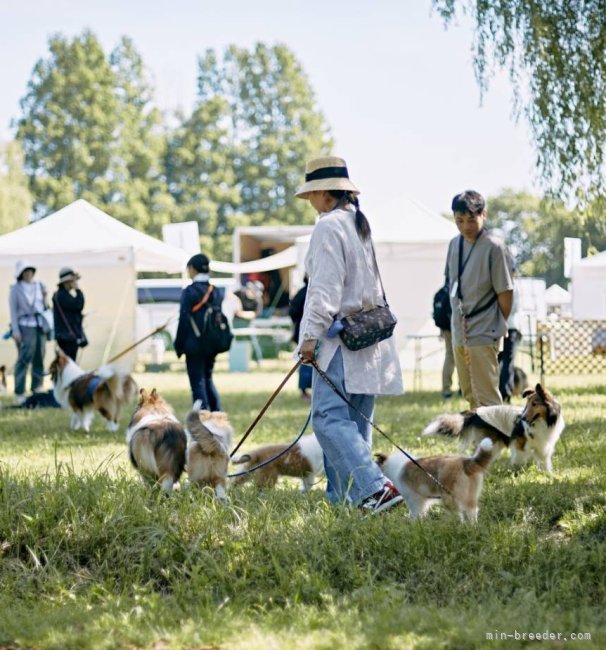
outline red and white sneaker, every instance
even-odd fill
[[[359,507],[365,514],[374,515],[384,511],[403,502],[403,498],[392,483],[389,481],[385,483],[382,489],[366,499],[362,503]]]

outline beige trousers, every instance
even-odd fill
[[[454,346],[454,356],[461,389],[464,397],[469,403],[471,409],[475,409],[480,406],[498,405],[502,404],[502,398],[499,389],[499,367],[497,358],[498,350],[498,344],[492,345],[470,346]]]
[[[442,392],[443,394],[452,392],[452,379],[455,367],[454,353],[452,343],[452,334],[450,330],[441,330],[441,334],[444,340],[445,346],[445,356],[442,371]]]

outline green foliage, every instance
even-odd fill
[[[103,208],[113,200],[109,175],[111,167],[112,143],[118,124],[117,99],[114,91],[115,79],[100,43],[89,30],[70,41],[59,35],[52,36],[49,42],[49,57],[36,63],[26,96],[21,101],[22,116],[18,123],[17,138],[21,142],[25,156],[25,169],[30,181],[30,188],[35,200],[34,207],[36,215],[40,217],[61,208],[78,198],[84,198]]]
[[[18,142],[0,144],[0,234],[4,234],[27,225],[32,206],[32,198],[28,188],[27,178],[23,173],[23,154]]]
[[[524,114],[528,120],[537,152],[538,167],[548,187],[554,192],[583,201],[605,194],[604,169],[606,142],[606,104],[604,100],[606,83],[606,0],[538,0],[530,3],[513,0],[433,0],[433,5],[448,24],[454,20],[458,10],[469,13],[476,22],[476,35],[474,44],[476,74],[482,89],[486,91],[494,66],[508,70],[515,93],[515,110],[517,115]]]
[[[79,198],[84,198],[130,225],[158,236],[162,223],[169,222],[174,206],[164,180],[163,158],[166,146],[160,114],[152,105],[152,92],[141,58],[130,39],[124,37],[117,48],[107,58],[98,40],[90,31],[70,41],[59,35],[52,37],[49,43],[50,57],[38,61],[21,106],[23,115],[18,124],[17,136],[25,150],[25,167],[35,199],[35,212],[39,218]]]
[[[111,212],[113,216],[142,231],[155,236],[161,236],[161,224],[170,222],[176,211],[175,205],[166,185],[164,166],[164,158],[166,154],[166,139],[160,113],[153,103],[153,90],[145,69],[143,61],[130,38],[123,37],[118,46],[111,54],[109,60],[115,79],[115,93],[117,100],[118,127],[114,135],[111,174],[112,195],[111,202]]]
[[[305,160],[329,152],[332,144],[327,125],[317,106],[312,89],[298,61],[286,46],[269,47],[259,43],[251,50],[230,46],[221,56],[209,49],[199,61],[198,98],[192,115],[184,119],[171,138],[167,168],[170,188],[180,211],[180,220],[198,220],[204,243],[214,244],[214,252],[231,250],[230,237],[236,225],[253,225],[313,223],[314,215],[308,204],[294,198],[294,192],[302,182]]]
[[[513,254],[523,275],[544,278],[548,285],[555,283],[565,286],[567,281],[564,277],[564,247],[563,238],[568,237],[576,237],[582,239],[583,254],[591,254],[606,248],[606,214],[603,203],[595,200],[584,213],[567,209],[561,201],[547,198],[543,200],[527,193],[506,189],[500,195],[487,198],[488,226],[500,231]]]
[[[231,491],[228,507],[220,506],[207,491],[180,489],[168,498],[141,483],[128,463],[122,434],[106,432],[98,419],[89,435],[67,431],[69,415],[63,411],[35,412],[5,411],[0,429],[0,630],[0,644],[24,647],[74,649],[219,647],[258,650],[270,647],[322,649],[485,648],[487,631],[590,632],[596,648],[602,646],[606,625],[602,604],[606,595],[604,564],[606,517],[606,442],[603,419],[606,397],[602,382],[590,387],[582,380],[583,388],[561,388],[569,381],[554,382],[568,424],[554,455],[556,473],[551,477],[532,467],[514,473],[503,458],[494,465],[485,481],[478,526],[463,525],[438,509],[422,522],[411,522],[400,509],[364,521],[357,511],[330,507],[323,498],[323,484],[301,495],[293,478],[260,493],[250,484]],[[403,446],[417,455],[455,451],[451,442],[419,437],[419,430],[444,407],[436,391],[379,400],[375,418]],[[246,428],[281,376],[255,372],[240,379],[220,372],[217,377],[224,403],[238,434]],[[307,413],[293,382],[272,406],[253,435],[253,443],[292,439]],[[139,377],[142,386],[157,385],[182,417],[190,403],[183,374]],[[376,448],[387,452],[387,443],[377,437]],[[452,405],[455,412],[464,406],[461,399]],[[511,647],[511,641],[490,646]]]

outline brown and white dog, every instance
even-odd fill
[[[540,467],[551,473],[553,471],[552,458],[556,444],[565,426],[559,403],[550,392],[539,383],[534,389],[528,389],[523,393],[526,403],[523,408],[517,406],[505,405],[486,406],[458,414],[446,414],[438,416],[423,430],[423,435],[442,435],[460,438],[461,448],[465,449],[487,436],[493,441],[496,456],[506,447],[510,449],[511,461],[512,465],[522,465],[534,459]]]
[[[393,483],[408,505],[411,518],[423,517],[431,506],[441,501],[450,510],[458,514],[462,521],[477,522],[479,497],[482,489],[484,476],[493,459],[492,449],[493,445],[490,438],[484,438],[473,456],[435,456],[415,459],[422,467],[440,482],[445,491],[423,471],[399,451],[389,456],[377,453],[377,462],[385,475]]]
[[[227,474],[230,457],[230,449],[234,432],[225,413],[217,411],[200,410],[200,402],[196,401],[186,417],[185,423],[189,441],[187,452],[187,470],[190,482],[202,486],[211,486],[215,491],[217,498],[223,501],[226,497]]]
[[[107,428],[111,431],[118,431],[118,420],[122,406],[134,398],[137,390],[136,384],[130,375],[112,366],[104,366],[93,372],[86,372],[59,349],[50,367],[50,374],[54,385],[53,394],[58,403],[72,410],[71,429],[83,428],[88,433],[96,410],[107,420]]]
[[[144,389],[140,389],[140,398],[129,423],[126,433],[126,440],[132,465],[137,469],[144,480],[159,482],[165,492],[170,493],[184,470],[186,457],[187,440],[183,426],[175,416],[172,408],[157,392],[155,388],[149,393]]]
[[[234,484],[241,484],[254,478],[255,484],[258,488],[275,486],[279,476],[299,477],[302,481],[302,491],[306,492],[315,482],[318,476],[324,472],[323,451],[315,435],[311,434],[301,438],[292,448],[274,461],[250,474],[236,478]],[[244,464],[243,470],[247,470],[265,462],[287,449],[289,444],[274,444],[259,447],[248,452],[233,460],[233,464]]]

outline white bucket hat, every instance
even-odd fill
[[[35,273],[37,267],[28,260],[19,260],[16,262],[14,278],[18,280],[23,272],[28,269],[32,269]]]
[[[356,195],[360,193],[349,179],[346,163],[342,158],[334,157],[322,157],[311,160],[306,164],[305,173],[305,184],[297,190],[295,196],[302,199],[307,199],[310,192],[322,190],[343,190]]]

